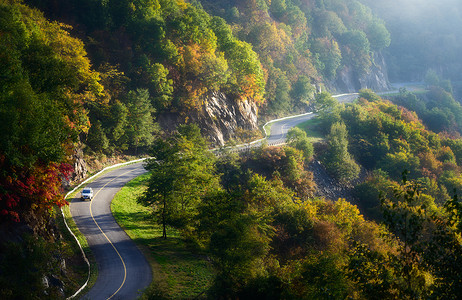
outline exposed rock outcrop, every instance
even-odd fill
[[[87,167],[81,147],[77,147],[79,148],[75,148],[73,157],[74,159],[74,172],[72,176],[71,181],[78,182],[78,181],[82,181],[86,177],[87,173]]]
[[[390,89],[390,85],[388,77],[387,66],[383,55],[379,52],[374,52],[373,59],[373,63],[369,72],[360,78],[359,77],[360,87],[363,88],[369,88],[375,91],[385,91]]]
[[[358,77],[356,73],[351,66],[345,66],[338,71],[337,78],[334,82],[331,83],[333,89],[342,92],[355,92],[361,89],[368,88],[378,92],[379,91],[385,91],[390,89],[390,85],[388,77],[387,66],[383,55],[379,52],[375,52],[373,55],[373,63],[368,73]]]
[[[204,99],[203,104],[199,110],[190,112],[187,117],[183,117],[178,114],[164,114],[159,117],[158,121],[162,128],[169,130],[174,130],[179,123],[192,122],[198,124],[201,129],[203,136],[207,137],[212,144],[216,146],[222,146],[228,140],[236,137],[237,129],[252,130],[258,130],[257,121],[258,110],[256,104],[250,100],[238,100],[232,99],[225,94],[220,92],[213,92]]]

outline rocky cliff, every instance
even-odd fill
[[[351,66],[345,66],[339,70],[335,81],[329,84],[330,88],[339,92],[355,92],[361,89],[368,88],[378,92],[379,91],[384,91],[389,90],[390,86],[388,77],[387,66],[383,55],[379,52],[375,52],[373,55],[373,61],[369,72],[361,76],[358,76]]]
[[[235,138],[239,128],[249,131],[258,130],[257,121],[258,108],[254,102],[250,100],[239,100],[233,99],[221,92],[213,92],[205,97],[203,104],[199,110],[190,112],[187,116],[183,117],[178,114],[164,114],[159,117],[158,121],[162,128],[166,130],[174,130],[178,124],[189,122],[196,123],[201,129],[203,136],[207,137],[213,146],[222,146],[227,140]]]

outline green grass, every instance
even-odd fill
[[[265,126],[263,128],[265,132],[266,136],[270,136],[271,134],[271,129],[274,123],[270,123]]]
[[[81,252],[73,236],[69,232],[65,226],[61,212],[58,209],[55,214],[55,220],[64,238],[63,242],[71,253],[69,260],[73,261],[68,265],[69,271],[69,281],[66,288],[66,296],[70,296],[78,290],[84,284],[88,277],[88,267],[81,257]],[[90,277],[87,286],[79,295],[83,295],[96,283],[98,272],[96,261],[85,237],[79,230],[72,217],[69,206],[64,206],[63,209],[64,217],[69,227],[77,238],[90,264]],[[66,198],[69,202],[76,198],[80,192],[86,185],[86,183],[72,193]],[[104,171],[98,176],[87,182],[87,184],[93,181],[103,175],[124,166],[120,166]],[[127,157],[130,159],[133,157]]]
[[[306,121],[295,126],[303,130],[307,133],[307,136],[313,144],[321,141],[324,140],[325,136],[323,135],[319,129],[320,120],[317,118],[313,118],[311,119]]]
[[[152,267],[154,278],[150,292],[156,289],[156,295],[161,294],[168,298],[175,299],[188,299],[195,298],[209,288],[214,276],[211,265],[206,259],[205,255],[198,254],[190,250],[185,242],[176,230],[170,229],[167,232],[168,239],[161,239],[162,231],[161,226],[154,224],[151,209],[138,203],[137,199],[146,188],[149,175],[147,174],[136,178],[131,181],[117,193],[111,205],[112,212],[116,220],[143,252],[146,256]]]

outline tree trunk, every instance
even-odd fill
[[[162,238],[166,239],[167,238],[166,229],[166,198],[164,195],[163,203],[162,220],[163,229]]]

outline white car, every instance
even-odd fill
[[[93,197],[93,192],[92,188],[88,187],[87,187],[83,189],[81,193],[81,200],[85,200],[87,199],[91,201]]]

